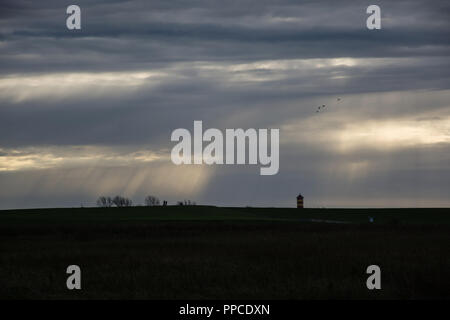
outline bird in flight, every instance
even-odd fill
[[[327,105],[322,105],[318,107],[316,111],[316,113],[320,112],[322,108],[322,111],[326,106]]]
[[[323,105],[319,106],[316,111],[316,113],[318,113],[322,111],[323,111],[326,106],[324,103]],[[341,98],[339,97],[335,100],[338,102],[342,101],[341,100]]]

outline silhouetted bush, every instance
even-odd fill
[[[196,205],[196,202],[189,200],[186,200],[182,201],[178,201],[177,204],[179,206],[192,206]]]

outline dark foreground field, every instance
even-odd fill
[[[174,207],[107,209],[56,209],[0,211],[0,299],[31,299],[118,299],[330,299],[383,299],[450,298],[450,214],[448,209],[321,210],[227,208],[199,207]],[[366,267],[373,264],[380,265],[382,273],[382,290],[369,291],[366,287]],[[79,265],[82,270],[82,290],[66,290],[66,267],[73,264]],[[374,217],[374,223],[368,224],[368,216]]]

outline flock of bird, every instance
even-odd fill
[[[320,106],[316,109],[316,113],[322,112],[326,107],[326,105],[324,104]],[[337,98],[336,100],[337,102],[341,101],[341,98]]]

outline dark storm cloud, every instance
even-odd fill
[[[3,41],[1,70],[5,73],[40,71],[86,70],[137,69],[167,62],[208,60],[215,61],[245,61],[259,59],[282,59],[322,57],[384,57],[432,55],[437,56],[447,56],[449,52],[448,39],[450,35],[449,10],[445,1],[437,1],[429,5],[421,1],[380,2],[386,21],[381,31],[367,32],[365,25],[367,3],[351,1],[304,2],[292,1],[274,2],[256,1],[233,1],[229,7],[218,1],[168,2],[150,1],[78,2],[82,8],[83,26],[81,32],[72,32],[65,28],[65,7],[60,1],[34,3],[26,2],[10,3],[1,24],[2,28],[0,35]],[[23,11],[23,15],[16,14]]]
[[[377,34],[367,35],[366,31],[304,30],[300,31],[290,30],[277,32],[262,30],[256,31],[239,28],[234,30],[218,28],[214,26],[193,26],[178,28],[173,25],[166,27],[158,25],[157,27],[148,26],[148,32],[141,34],[134,30],[127,31],[119,28],[117,36],[109,30],[104,34],[83,32],[83,38],[72,37],[74,36],[49,39],[39,35],[26,34],[22,35],[16,34],[3,38],[7,42],[15,42],[10,49],[8,43],[2,55],[3,64],[1,69],[4,73],[25,72],[109,70],[126,70],[153,67],[163,63],[186,61],[243,61],[267,59],[320,58],[345,57],[381,57],[430,56],[447,56],[450,52],[449,48],[445,43],[450,36],[448,33],[423,32],[410,36],[410,31],[381,31]],[[23,57],[15,55],[21,48],[36,56]],[[38,51],[34,51],[33,45],[28,44],[34,40],[40,43]],[[57,37],[48,32],[47,37]],[[97,42],[92,40],[96,37],[100,38]],[[100,57],[107,54],[105,60]]]
[[[329,96],[408,90],[446,90],[450,81],[450,66],[448,60],[430,58],[426,60],[398,61],[369,61],[368,65],[346,66],[334,66],[318,69],[312,67],[292,70],[249,69],[245,71],[219,71],[207,73],[199,72],[189,64],[162,70],[168,73],[168,77],[158,81],[156,86],[151,85],[151,79],[142,83],[137,89],[97,94],[98,89],[89,87],[80,94],[70,92],[58,99],[50,99],[46,96],[24,101],[4,101],[0,110],[0,145],[11,147],[41,144],[69,145],[74,144],[135,144],[144,143],[157,145],[166,140],[173,128],[182,127],[196,119],[203,119],[210,125],[227,125],[216,121],[244,110],[256,113],[246,122],[240,120],[234,125],[256,127],[281,122],[301,112],[305,118],[315,116],[313,102],[305,102],[301,100],[319,97],[326,102]],[[393,108],[389,106],[379,106],[374,117],[394,117],[406,112],[402,104]],[[269,80],[260,82],[230,81],[230,76],[244,76],[269,77]],[[415,113],[422,111],[423,105],[407,105],[408,112]],[[447,106],[438,103],[427,106],[427,111]],[[346,78],[342,83],[329,78],[331,74]],[[23,127],[27,130],[16,130]],[[259,116],[259,111],[265,112]]]

